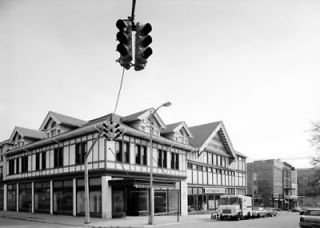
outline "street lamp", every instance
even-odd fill
[[[154,110],[155,111],[151,111],[148,117],[148,118],[150,125],[150,132],[149,136],[150,140],[150,177],[149,196],[149,210],[148,223],[149,225],[153,225],[154,217],[154,196],[153,177],[153,149],[152,142],[153,126],[151,118],[152,118],[161,107],[169,107],[171,104],[171,102],[165,102]]]

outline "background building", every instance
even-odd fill
[[[253,205],[258,206],[273,207],[282,209],[287,210],[294,208],[297,204],[298,197],[297,194],[297,172],[294,167],[287,163],[279,160],[273,159],[268,160],[256,161],[247,164],[248,179],[247,181],[248,191],[248,195],[251,195],[253,198]]]

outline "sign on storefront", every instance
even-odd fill
[[[226,190],[225,188],[205,188],[205,193],[208,194],[225,194]]]

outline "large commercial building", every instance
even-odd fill
[[[73,215],[83,215],[85,210],[84,203],[84,170],[85,154],[88,150],[93,149],[88,158],[90,211],[91,216],[109,218],[127,215],[146,215],[148,211],[150,170],[153,176],[155,214],[167,214],[179,212],[185,216],[188,212],[188,202],[196,196],[197,205],[211,210],[213,200],[217,199],[216,195],[225,194],[245,193],[245,175],[244,156],[234,150],[222,122],[214,123],[215,128],[210,128],[211,133],[206,132],[207,140],[203,141],[201,146],[197,146],[203,136],[197,130],[200,126],[189,129],[185,122],[166,125],[157,113],[152,108],[126,116],[111,114],[89,121],[82,120],[50,111],[44,119],[38,131],[15,126],[9,139],[0,144],[0,148],[3,155],[3,178],[0,182],[0,203],[1,209],[8,211]],[[103,123],[111,119],[118,123],[125,132],[122,136],[116,140],[109,141],[100,134],[99,130]],[[152,135],[152,146],[149,142]],[[152,148],[152,158],[149,154]]]
[[[247,164],[247,169],[248,177],[247,181],[248,191],[248,195],[252,195],[254,204],[255,206],[259,206],[272,207],[287,210],[293,209],[297,205],[298,199],[297,172],[295,168],[289,164],[276,159],[266,160],[256,161]]]

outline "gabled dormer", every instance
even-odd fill
[[[46,134],[44,132],[36,130],[19,127],[15,127],[13,131],[9,140],[13,145],[14,149],[15,147],[19,147],[33,142],[46,138]]]
[[[189,143],[189,138],[192,138],[192,134],[184,121],[180,122],[167,125],[165,129],[161,131],[161,135],[172,140],[180,143],[187,144]]]
[[[190,141],[190,145],[195,146],[193,147],[199,148],[199,154],[206,150],[214,152],[231,158],[231,160],[236,159],[236,153],[222,121],[218,121],[220,122],[215,122],[192,127],[189,128],[192,133],[194,137]]]
[[[153,129],[153,135],[160,136],[161,129],[163,129],[166,127],[164,123],[157,113],[153,113],[156,111],[155,110],[154,108],[150,108],[150,109],[145,110],[126,116],[121,119],[122,122],[138,130],[148,133],[150,133],[151,125],[152,123]]]
[[[49,112],[45,118],[41,125],[40,130],[46,132],[47,136],[48,137],[52,137],[60,134],[77,128],[87,123],[87,121],[85,121],[68,116],[54,112],[50,111]]]

